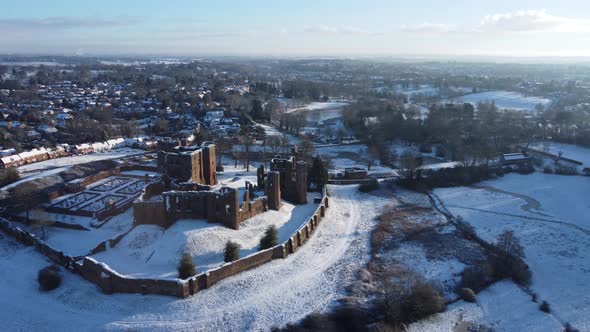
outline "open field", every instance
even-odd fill
[[[535,143],[530,145],[530,149],[531,148],[557,155],[561,152],[563,153],[562,157],[575,160],[583,163],[583,167],[590,167],[590,149],[582,146],[570,144],[559,143],[555,142],[546,141]]]
[[[509,281],[500,281],[477,295],[477,303],[469,303],[461,301],[450,305],[445,312],[438,314],[409,326],[408,332],[448,332],[471,331],[470,327],[475,331],[480,327],[490,328],[494,331],[561,331],[562,326],[558,320],[551,316],[539,311],[536,304],[530,301],[530,296]]]
[[[533,273],[531,288],[538,296],[540,301],[545,300],[550,303],[553,314],[564,322],[569,322],[582,331],[590,330],[590,262],[588,258],[590,254],[590,222],[587,217],[590,212],[590,206],[587,201],[590,185],[590,178],[577,176],[563,176],[534,173],[530,175],[510,174],[496,180],[483,182],[479,186],[442,189],[434,191],[454,215],[461,216],[469,223],[474,226],[478,234],[487,241],[493,242],[498,234],[508,229],[513,230],[525,248],[525,261],[530,267]]]
[[[517,92],[499,91],[488,91],[486,92],[470,94],[455,98],[451,101],[458,102],[470,103],[475,105],[480,102],[492,101],[495,102],[496,106],[501,109],[505,109],[522,110],[534,113],[536,105],[540,104],[546,107],[551,103],[551,100],[539,97],[527,97]]]

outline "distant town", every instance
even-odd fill
[[[501,331],[508,330],[589,331],[590,285],[588,205],[585,201],[590,183],[590,67],[586,64],[530,64],[425,60],[297,58],[182,58],[0,55],[0,259],[15,287],[0,285],[8,298],[42,299],[42,305],[76,313],[72,325],[50,324],[57,329],[86,326],[91,330],[244,330],[319,331],[325,325],[328,331]],[[28,330],[27,322],[16,319],[8,330]],[[84,316],[99,317],[83,326]]]

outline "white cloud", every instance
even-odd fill
[[[402,31],[409,32],[435,33],[441,33],[458,31],[458,27],[453,24],[442,24],[426,22],[421,24],[413,26],[404,25],[401,27]]]
[[[49,17],[45,18],[17,19],[0,19],[0,26],[26,27],[29,28],[33,27],[52,28],[64,29],[67,28],[90,27],[100,27],[116,25],[118,26],[123,25],[130,25],[138,22],[140,18],[134,17],[121,17],[107,18],[85,17]]]
[[[335,26],[318,25],[314,26],[304,26],[304,32],[313,33],[331,34],[354,35],[379,35],[383,33],[377,32],[360,29],[355,27],[343,26]]]
[[[544,10],[527,10],[508,13],[489,15],[485,16],[481,21],[480,25],[475,29],[478,31],[501,31],[524,32],[569,32],[573,33],[580,32],[590,32],[590,19],[582,19],[551,15]]]
[[[78,29],[98,29],[118,27],[133,25],[138,23],[142,20],[137,17],[119,17],[107,18],[85,17],[48,17],[44,18],[9,19],[0,19],[0,33],[16,33],[20,34],[25,33],[46,33],[56,31],[60,31]]]
[[[590,32],[590,19],[585,19],[551,15],[545,10],[523,10],[514,12],[488,15],[484,16],[480,21],[479,25],[473,26],[458,26],[453,24],[435,23],[426,22],[415,26],[402,26],[401,30],[405,32],[432,33],[463,32],[463,33],[484,32],[560,32],[575,33]]]

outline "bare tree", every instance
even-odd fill
[[[215,141],[217,160],[218,158],[218,164],[221,164],[222,154],[222,153],[230,148],[231,148],[231,142],[224,136],[219,136]]]
[[[406,179],[410,179],[414,178],[415,172],[418,166],[415,154],[414,156],[411,152],[405,152],[400,156],[399,161],[400,170],[399,172],[402,177]]]
[[[53,224],[50,214],[46,211],[42,209],[38,209],[33,212],[33,222],[32,226],[37,229],[41,229],[41,238],[45,241],[47,237],[46,234],[47,234],[46,229]]]
[[[283,145],[282,143],[282,139],[278,136],[270,136],[265,139],[264,143],[265,145],[270,147],[271,149],[272,154],[274,155],[278,154],[280,149]]]
[[[25,221],[27,224],[30,220],[30,211],[34,208],[48,200],[48,197],[42,193],[41,193],[32,183],[28,182],[16,187],[11,193],[12,200],[13,202],[13,206],[25,212]]]
[[[244,163],[245,163],[246,171],[249,172],[250,160],[250,150],[253,144],[254,144],[254,140],[249,134],[245,134],[241,136],[240,137],[240,142],[243,147],[242,156]]]
[[[507,230],[498,236],[496,245],[504,256],[508,258],[525,258],[524,249],[519,240],[515,235],[513,230]]]
[[[311,161],[312,155],[315,150],[315,147],[313,143],[310,139],[304,138],[301,142],[299,146],[299,154],[301,158],[302,159],[306,161]]]
[[[340,144],[341,144],[346,134],[346,131],[341,127],[337,129],[336,135],[337,137]]]
[[[294,134],[297,136],[298,136],[301,129],[305,124],[306,122],[305,114],[303,113],[299,113],[294,116],[294,118],[293,125],[295,130]]]
[[[376,160],[380,158],[380,152],[378,146],[374,145],[375,144],[370,144],[367,149],[367,154],[368,158],[367,163],[367,167],[368,171],[370,171],[372,166],[374,165]]]
[[[332,140],[334,136],[334,128],[331,126],[326,126],[325,130],[324,131],[325,136],[327,137],[329,141],[333,141]]]

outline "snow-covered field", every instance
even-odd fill
[[[420,94],[431,96],[438,95],[439,93],[439,89],[434,87],[430,85],[422,85],[418,88],[412,89],[401,89],[397,92],[399,92],[407,96],[409,102],[411,102],[413,95]]]
[[[316,111],[334,109],[341,109],[346,106],[350,104],[346,102],[313,102],[311,103],[306,105],[302,107],[290,109],[289,108],[288,112],[293,112],[305,110],[312,111]]]
[[[312,102],[312,103],[303,105],[298,107],[289,108],[285,111],[288,113],[301,112],[306,112],[306,121],[316,123],[325,121],[330,119],[341,118],[343,109],[351,103],[345,102]],[[282,100],[283,104],[289,104],[288,100]]]
[[[448,332],[469,331],[473,327],[475,332],[478,326],[484,326],[495,331],[561,331],[562,325],[553,317],[539,311],[537,304],[531,302],[531,297],[509,281],[503,281],[495,284],[477,295],[477,303],[468,303],[460,301],[449,306],[446,311],[432,317],[409,326],[408,332]]]
[[[151,331],[174,330],[209,331],[265,330],[297,320],[314,311],[326,311],[346,295],[344,287],[353,280],[356,269],[366,263],[369,257],[369,235],[374,224],[373,219],[387,202],[387,198],[357,193],[356,186],[330,186],[331,202],[326,215],[313,237],[293,255],[283,260],[276,260],[257,268],[229,278],[187,299],[178,299],[167,297],[118,294],[105,296],[93,285],[72,274],[66,273],[62,286],[53,292],[39,293],[36,288],[35,281],[37,270],[49,263],[30,248],[10,249],[15,246],[0,234],[0,273],[0,291],[3,295],[0,299],[0,319],[5,330],[74,330],[78,331],[99,330],[132,330]]]
[[[501,91],[490,91],[466,95],[451,100],[454,102],[460,102],[471,103],[475,105],[479,102],[494,101],[497,107],[501,109],[506,109],[523,110],[531,112],[535,112],[535,105],[541,104],[546,107],[551,103],[550,99],[539,97],[527,97],[517,92]]]
[[[496,180],[483,182],[478,187],[437,189],[435,192],[454,215],[461,216],[474,227],[480,236],[491,242],[503,231],[509,229],[513,230],[525,248],[525,260],[533,272],[531,289],[538,294],[540,300],[548,300],[554,315],[564,322],[569,322],[582,331],[590,330],[590,241],[590,205],[587,198],[590,193],[590,178],[578,176],[563,176],[539,173],[528,175],[510,174]]]
[[[339,171],[344,171],[345,168],[354,167],[368,168],[368,157],[367,146],[363,144],[351,144],[349,145],[325,146],[315,148],[315,153],[319,155],[327,157],[331,162],[331,169]],[[381,166],[378,160],[376,160],[371,168],[370,174],[388,174],[395,175],[392,169],[386,166]]]
[[[571,144],[566,144],[547,141],[531,144],[530,147],[534,149],[547,152],[556,155],[563,151],[562,157],[576,160],[581,162],[585,165],[582,167],[590,167],[590,149],[585,147]]]

